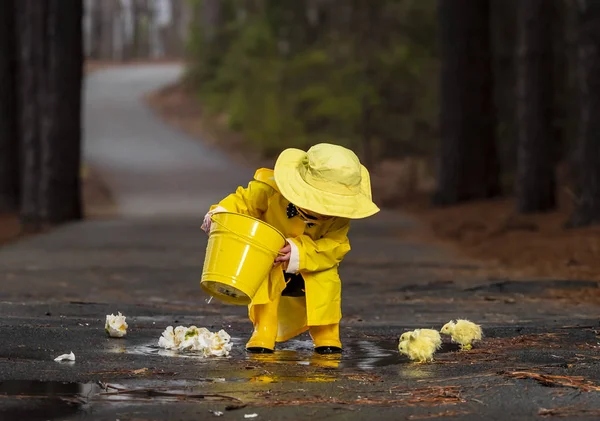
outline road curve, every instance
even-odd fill
[[[84,159],[103,178],[115,200],[119,217],[168,217],[204,215],[207,207],[240,184],[246,184],[252,175],[252,169],[242,168],[218,150],[207,146],[182,132],[165,124],[144,102],[144,95],[176,81],[182,75],[183,67],[177,64],[160,64],[113,68],[95,72],[86,79],[84,97]]]

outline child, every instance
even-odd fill
[[[320,354],[336,354],[342,351],[339,333],[339,323],[341,319],[341,283],[338,273],[338,266],[350,248],[348,237],[349,221],[374,215],[380,209],[372,202],[369,173],[352,151],[340,146],[329,144],[317,144],[306,152],[296,149],[287,149],[280,154],[273,170],[259,169],[247,188],[239,187],[235,193],[228,196],[217,205],[213,205],[204,219],[203,230],[210,232],[210,214],[226,211],[247,214],[260,219],[280,230],[287,237],[287,243],[275,260],[270,276],[261,285],[249,307],[249,317],[254,326],[254,332],[246,346],[247,352],[270,353],[274,351],[276,342],[283,342],[309,330],[316,352]]]

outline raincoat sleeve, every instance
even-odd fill
[[[286,272],[290,273],[307,272],[317,272],[329,269],[338,265],[351,248],[347,235],[350,227],[349,220],[341,219],[333,224],[329,232],[319,239],[315,240],[306,235],[301,235],[297,237],[288,239],[291,249],[291,255]]]
[[[267,184],[253,179],[248,185],[248,187],[238,187],[235,193],[231,194],[223,199],[218,204],[211,206],[209,213],[224,211],[234,212],[249,215],[259,219],[267,209],[270,196],[274,194],[274,189]]]

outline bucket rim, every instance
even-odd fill
[[[215,217],[216,215],[223,214],[230,214],[244,217],[258,222],[270,228],[276,232],[281,236],[284,241],[287,241],[287,239],[283,233],[278,229],[270,224],[264,221],[253,216],[241,213],[228,211],[224,211],[222,212],[218,212],[213,214],[212,217]]]

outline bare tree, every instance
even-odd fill
[[[520,0],[518,4],[518,25],[520,33],[517,73],[518,99],[517,103],[518,117],[518,133],[516,202],[517,210],[522,213],[550,211],[556,207],[555,143],[556,134],[553,126],[554,116],[554,89],[553,26],[555,13],[554,1],[542,0]]]
[[[79,188],[81,119],[81,88],[83,59],[82,28],[83,9],[81,0],[19,0],[17,10],[19,34],[19,58],[18,62],[19,80],[21,151],[21,221],[26,230],[37,231],[47,224],[60,223],[82,217]]]
[[[125,61],[131,60],[135,55],[134,35],[135,27],[135,16],[134,12],[135,8],[135,1],[131,0],[121,0],[121,24],[122,28],[121,31],[123,35],[122,56],[122,60]]]
[[[102,8],[102,4],[96,0],[91,0],[87,2],[88,7],[88,11],[90,22],[90,42],[89,57],[93,59],[102,59],[102,43],[106,35],[101,12]]]
[[[148,26],[150,13],[149,8],[148,0],[134,0],[133,4],[134,22],[134,42],[135,58],[150,57],[149,36]]]
[[[148,59],[162,56],[181,57],[183,53],[185,40],[187,36],[186,23],[190,20],[189,12],[192,6],[188,0],[86,0],[86,35],[88,56],[93,59],[114,60]],[[219,0],[204,0],[197,5],[213,10],[216,3],[219,10]]]
[[[17,83],[15,62],[16,58],[15,10],[15,0],[5,0],[0,2],[0,212],[14,211],[18,209],[19,199],[18,144],[17,103],[16,88]]]
[[[495,142],[495,131],[496,123],[493,99],[493,85],[490,25],[490,7],[489,0],[440,0],[438,4],[441,64],[440,121],[441,142],[436,192],[433,199],[436,205],[450,205],[470,200],[491,198],[500,194],[499,165]]]
[[[184,40],[181,36],[181,28],[184,18],[184,3],[179,0],[171,0],[172,17],[167,36],[168,40],[167,45],[167,51],[169,56],[174,57],[180,57],[183,55],[184,47]]]
[[[25,231],[38,231],[41,227],[39,195],[40,164],[41,160],[40,153],[40,122],[42,118],[41,104],[43,100],[41,93],[43,82],[42,74],[45,43],[45,39],[43,31],[46,8],[46,2],[37,0],[20,0],[16,2],[19,43],[18,53],[19,91],[18,95],[20,106],[19,113],[21,169],[21,182],[20,219]]]
[[[202,21],[202,26],[204,33],[204,38],[206,42],[210,42],[214,39],[218,25],[220,21],[221,11],[221,0],[204,0],[202,3],[202,9],[201,13]]]
[[[45,100],[43,104],[44,114],[41,141],[41,154],[42,160],[40,186],[40,201],[42,218],[45,222],[53,224],[80,219],[82,215],[81,195],[80,191],[81,97],[83,70],[83,41],[82,30],[83,9],[82,0],[48,0],[47,23],[47,59]]]
[[[593,0],[579,0],[577,4],[579,9],[579,38],[579,78],[580,100],[579,131],[578,148],[576,160],[577,164],[578,199],[577,206],[569,221],[569,226],[576,227],[600,223],[600,2]]]

